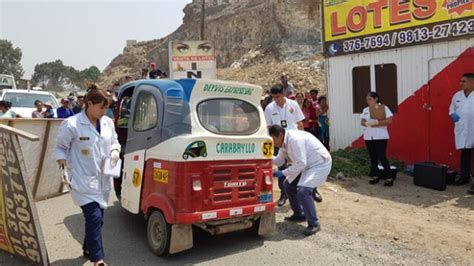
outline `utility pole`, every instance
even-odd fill
[[[201,37],[200,35],[202,41],[203,39],[204,41],[204,35],[205,19],[205,0],[202,0],[201,13],[201,33],[200,31]]]

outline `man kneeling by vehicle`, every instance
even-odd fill
[[[315,188],[322,185],[326,180],[330,172],[332,164],[332,160],[329,152],[319,140],[311,134],[305,131],[297,130],[286,130],[278,125],[269,126],[269,133],[273,140],[275,147],[281,148],[277,156],[273,158],[273,163],[279,166],[283,165],[287,159],[292,162],[291,166],[284,170],[274,172],[274,175],[280,177],[285,176],[284,187],[289,198],[290,204],[294,214],[289,217],[284,220],[296,222],[307,220],[308,226],[303,233],[308,236],[320,231],[320,225],[317,216],[315,202],[314,204],[312,193]]]

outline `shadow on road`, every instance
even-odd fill
[[[364,195],[416,206],[426,208],[436,205],[440,203],[455,199],[457,201],[454,205],[460,208],[465,208],[470,210],[474,210],[474,196],[465,194],[469,186],[448,186],[444,192],[416,186],[413,183],[413,178],[404,174],[399,173],[393,187],[383,187],[383,181],[375,185],[368,185],[368,178],[362,177],[356,177],[343,181],[331,181],[340,185],[348,191],[358,193]]]
[[[82,265],[87,262],[89,261],[82,256],[74,259],[69,259],[61,260],[51,263],[50,265],[56,266],[65,265],[63,266],[70,265]]]
[[[23,258],[16,257],[5,251],[1,250],[0,251],[0,265],[24,265],[28,263],[27,261],[22,259]]]
[[[114,265],[139,265],[155,263],[178,264],[191,264],[209,261],[230,255],[234,256],[246,251],[258,248],[265,245],[265,241],[280,241],[290,239],[301,239],[305,237],[301,233],[304,229],[304,225],[293,223],[277,223],[277,233],[269,237],[259,237],[247,231],[237,232],[216,236],[212,236],[202,230],[195,228],[194,233],[194,247],[190,250],[164,257],[156,257],[148,248],[146,233],[147,222],[141,215],[134,215],[129,213],[117,204],[110,207],[105,211],[105,215],[103,231],[103,238],[106,256],[106,261]],[[77,242],[82,244],[84,235],[84,222],[82,214],[77,214],[65,218],[64,223],[66,227]],[[75,265],[84,263],[85,259],[81,258],[56,261],[52,265]],[[74,253],[83,253],[80,249]]]

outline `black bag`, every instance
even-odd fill
[[[446,179],[448,167],[429,162],[424,162],[422,163],[416,163],[414,167],[414,183],[415,185],[442,191],[446,189]]]

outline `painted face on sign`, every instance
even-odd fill
[[[194,41],[190,42],[177,42],[173,43],[173,55],[176,56],[210,56],[214,55],[214,47],[212,43],[207,41]]]

